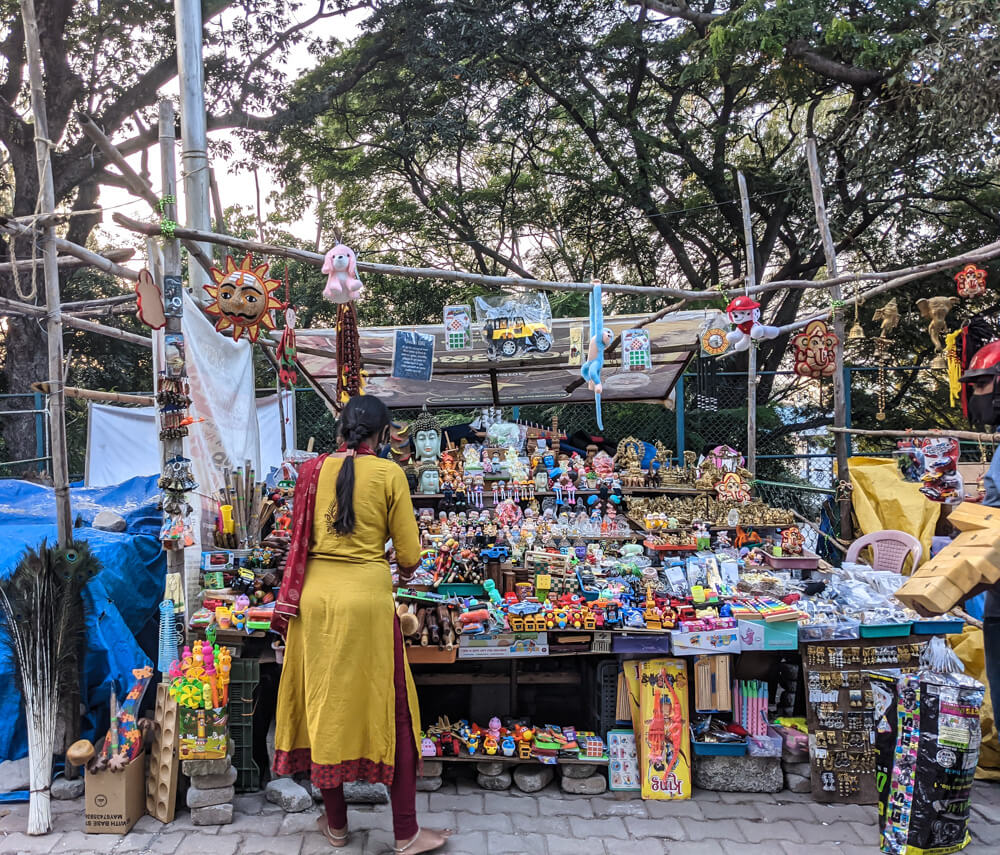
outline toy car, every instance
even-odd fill
[[[484,334],[488,343],[488,357],[493,359],[500,355],[509,358],[521,352],[537,351],[542,354],[550,350],[552,343],[551,332],[545,324],[538,322],[527,322],[522,316],[495,316],[484,323]]]

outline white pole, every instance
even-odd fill
[[[181,137],[182,144],[181,165],[184,193],[186,225],[198,229],[211,230],[210,209],[210,174],[207,153],[207,132],[202,53],[202,12],[200,0],[175,0],[175,11],[180,97]],[[207,272],[200,269],[200,264],[193,263],[189,272],[189,279],[194,298],[202,305],[208,298],[201,285],[210,284]],[[212,257],[211,245],[203,243],[201,247],[208,258]]]

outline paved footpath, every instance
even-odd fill
[[[555,786],[538,795],[482,792],[474,783],[458,780],[431,794],[418,793],[419,818],[426,825],[461,829],[441,852],[457,855],[789,855],[828,855],[873,855],[879,850],[875,807],[819,805],[806,796],[784,792],[774,796],[696,791],[692,800],[661,802],[563,795]],[[312,855],[333,850],[314,828],[319,809],[288,815],[258,794],[237,796],[235,821],[226,827],[194,828],[186,811],[167,827],[147,816],[126,836],[83,834],[83,801],[54,802],[55,832],[42,837],[25,836],[27,805],[0,805],[0,855],[23,853],[155,853],[159,855]],[[974,787],[969,855],[1000,853],[1000,785],[980,782]],[[353,855],[385,855],[391,847],[391,816],[386,806],[350,810],[351,845],[340,851]]]

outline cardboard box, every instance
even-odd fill
[[[547,656],[549,652],[547,632],[530,633],[523,632],[521,633],[487,633],[471,636],[463,634],[460,638],[458,659],[491,658],[513,658]]]
[[[739,653],[741,648],[738,628],[688,632],[670,631],[672,654],[679,655],[688,655],[722,653]]]
[[[1000,529],[1000,509],[994,508],[971,502],[964,502],[951,510],[948,516],[948,522],[961,531],[971,531],[979,529]]]
[[[126,834],[146,812],[145,753],[141,753],[121,772],[115,773],[105,770],[95,773],[87,771],[85,777],[85,833]]]
[[[746,651],[797,650],[798,646],[798,621],[794,620],[789,621],[771,622],[739,619],[738,624],[741,650]]]

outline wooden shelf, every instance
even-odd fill
[[[552,764],[543,764],[537,758],[521,759],[517,757],[507,757],[500,754],[494,755],[476,754],[474,755],[446,756],[423,757],[424,760],[463,764],[487,762],[500,762],[511,765],[533,764],[542,765],[554,765]],[[583,764],[598,767],[606,767],[610,761],[606,758],[599,759],[589,758],[558,758],[555,765],[570,765]]]

